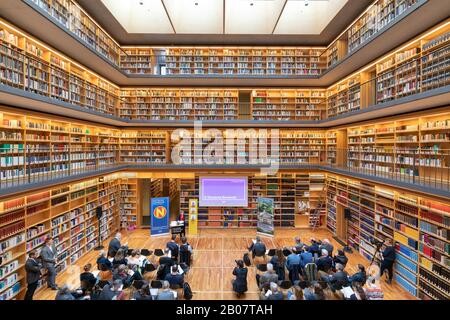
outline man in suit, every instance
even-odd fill
[[[170,285],[175,286],[179,286],[180,288],[182,287],[184,282],[184,278],[183,275],[179,274],[178,269],[178,265],[174,265],[171,267],[171,271],[170,273],[166,275],[165,280],[168,281]]]
[[[178,237],[174,234],[175,235],[172,235],[171,239],[166,245],[167,249],[169,249],[171,253],[171,257],[176,261],[178,261],[179,249],[179,247],[177,243],[176,242],[176,237]]]
[[[321,251],[322,255],[316,262],[317,267],[318,271],[322,271],[326,273],[328,273],[328,272],[332,267],[333,260],[332,259],[329,255],[328,251],[326,249],[322,249]]]
[[[110,241],[108,249],[108,256],[110,257],[114,257],[119,249],[122,247],[121,242],[121,237],[122,237],[120,232],[119,231],[111,241]],[[125,247],[127,246],[127,243],[126,243],[122,246]]]
[[[258,257],[263,257],[265,258],[266,251],[266,247],[264,243],[262,242],[260,237],[258,236],[257,236],[254,243],[250,246],[249,251],[250,251],[252,252],[252,256],[253,258]]]
[[[346,287],[350,285],[349,278],[347,272],[344,271],[344,267],[342,264],[338,263],[336,265],[336,273],[330,276],[329,277],[329,281],[333,290],[340,290],[344,287]]]
[[[48,275],[47,283],[48,287],[54,290],[58,289],[55,282],[56,274],[55,266],[57,262],[57,251],[55,245],[54,247],[53,239],[47,238],[45,242],[45,246],[41,249],[40,254],[42,261],[43,266],[47,271],[47,277]]]
[[[330,241],[328,239],[324,239],[322,242],[322,245],[320,247],[321,251],[323,249],[327,250],[328,253],[331,258],[334,248]]]
[[[36,253],[34,250],[29,253],[29,256],[26,262],[25,267],[26,273],[27,289],[24,300],[33,300],[33,296],[38,284],[41,275],[40,271],[41,265],[37,262],[36,257]]]

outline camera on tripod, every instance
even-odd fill
[[[371,244],[375,246],[376,246],[377,249],[381,248],[384,245],[385,241],[386,240],[381,241],[377,239],[373,238],[370,241]]]

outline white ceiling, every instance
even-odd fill
[[[103,3],[128,33],[167,34],[286,34],[293,35],[297,34],[308,35],[320,34],[329,23],[349,0],[102,0]]]

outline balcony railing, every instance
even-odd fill
[[[396,21],[410,12],[410,8],[426,2],[428,0],[377,0],[326,49],[313,60],[308,61],[307,67],[299,57],[283,61],[284,56],[272,57],[268,56],[269,59],[249,61],[206,60],[195,60],[203,57],[197,55],[181,56],[174,68],[174,62],[168,54],[169,48],[148,48],[148,54],[133,55],[128,53],[126,49],[119,46],[75,1],[69,0],[63,2],[43,0],[22,0],[40,9],[83,43],[126,73],[138,75],[173,76],[231,76],[235,77],[268,76],[294,77],[319,76],[340,61],[346,58]],[[211,58],[218,58],[212,54]]]

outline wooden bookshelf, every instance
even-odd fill
[[[36,5],[45,11],[48,15],[57,20],[59,24],[75,35],[85,43],[89,48],[93,49],[99,54],[111,62],[117,65],[119,65],[121,49],[117,42],[96,23],[75,1],[67,0],[32,0]]]
[[[54,239],[58,254],[57,272],[61,272],[70,265],[75,263],[78,259],[98,245],[99,228],[102,242],[118,229],[119,180],[113,175],[97,179],[92,179],[77,183],[42,190],[38,192],[15,198],[6,199],[0,203],[0,240],[2,261],[0,279],[0,300],[22,299],[26,288],[24,265],[29,251],[34,250],[39,252],[44,244],[46,238],[50,237]],[[103,217],[99,222],[95,216],[96,210],[99,205],[103,210]],[[41,281],[39,287],[45,286]]]
[[[153,67],[152,63],[153,53],[153,48],[144,48],[132,47],[128,48],[124,47],[120,55],[120,67],[125,73],[132,74],[153,74]]]
[[[326,58],[323,54],[325,50],[324,48],[278,48],[254,47],[250,48],[240,47],[220,47],[214,48],[210,47],[206,48],[200,47],[182,47],[166,49],[165,53],[166,75],[233,75],[237,76],[248,75],[290,75],[303,76],[320,75],[326,67]]]
[[[119,116],[123,118],[138,120],[238,120],[238,90],[234,89],[131,89],[121,90],[121,100]]]
[[[122,229],[132,230],[136,228],[139,224],[138,220],[139,214],[138,205],[139,207],[138,194],[138,180],[134,178],[121,178],[120,181],[120,225]]]
[[[447,300],[449,296],[448,286],[450,242],[449,230],[450,224],[450,204],[423,196],[387,188],[371,183],[346,178],[327,174],[328,213],[329,229],[335,231],[335,225],[345,223],[347,232],[344,241],[370,260],[376,248],[370,243],[372,239],[384,240],[391,239],[396,242],[397,257],[394,277],[397,283],[413,295],[423,298],[440,299]],[[349,208],[352,216],[346,222],[342,220],[336,222],[336,207],[338,211],[344,208]]]
[[[349,150],[348,167],[372,171],[383,172],[388,175],[395,176],[415,177],[419,179],[436,179],[449,180],[448,170],[450,163],[450,138],[448,126],[450,122],[450,113],[445,111],[429,114],[423,113],[416,117],[397,117],[396,121],[375,122],[371,124],[348,128],[347,134],[348,138],[347,142]]]
[[[325,118],[326,114],[326,102],[325,98],[326,94],[324,90],[320,89],[310,90],[294,90],[283,89],[279,90],[253,90],[251,103],[252,117],[253,120],[276,120],[280,121],[289,120],[321,120]]]
[[[142,164],[149,163],[158,163],[162,164],[167,163],[170,145],[169,146],[168,132],[163,130],[145,131],[137,131],[125,130],[121,132],[120,145],[120,157],[119,161],[123,163],[138,163]]]
[[[110,82],[55,51],[26,34],[19,31],[0,18],[0,62],[5,66],[0,69],[0,83],[15,87],[54,99],[69,103],[106,114],[115,115],[119,105],[119,88]]]
[[[19,113],[9,108],[0,108],[0,153],[1,179],[5,181],[12,179],[20,179],[26,176],[33,179],[51,172],[63,174],[74,173],[83,170],[109,166],[117,163],[118,159],[120,130],[86,123],[77,123],[61,117],[50,117],[35,113]]]
[[[295,227],[295,216],[299,214],[307,216],[318,206],[325,186],[325,175],[322,173],[312,173],[282,173],[272,176],[267,176],[248,174],[241,174],[248,177],[248,207],[244,208],[230,208],[226,207],[214,208],[207,208],[199,207],[199,220],[198,225],[202,228],[215,228],[220,227],[227,228],[250,227],[256,227],[257,223],[257,199],[260,197],[266,197],[274,199],[275,206],[274,215],[274,225],[278,227]],[[189,199],[198,199],[199,191],[199,181],[198,176],[194,179],[180,179],[180,210],[185,213],[185,220],[188,216],[188,207]],[[321,223],[325,221],[326,211],[324,208],[320,214],[320,219]]]

